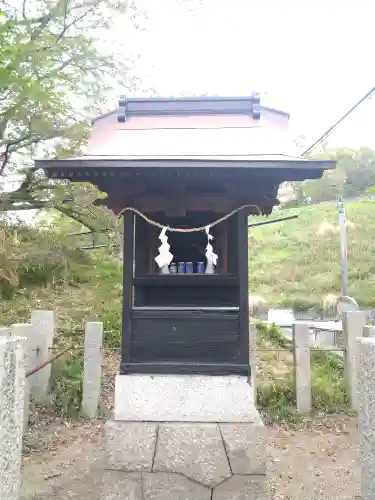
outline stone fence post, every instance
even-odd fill
[[[95,418],[98,410],[100,397],[101,387],[102,361],[103,324],[100,322],[87,322],[85,330],[84,353],[84,368],[83,387],[82,410],[85,415],[91,418]]]
[[[357,359],[358,355],[358,350],[357,339],[363,336],[365,326],[367,322],[367,314],[363,311],[349,311],[342,313],[342,333],[344,353],[344,372],[345,384],[349,405],[352,409],[357,410],[358,408],[358,398],[357,375],[359,364]]]
[[[9,338],[11,334],[11,331],[9,327],[1,326],[0,327],[0,338]]]
[[[361,484],[361,498],[364,500],[373,500],[375,497],[375,338],[363,338],[358,341],[359,353],[359,371],[358,375],[359,397],[359,411],[358,418],[360,441]]]
[[[299,414],[307,414],[311,412],[312,406],[312,390],[311,377],[310,350],[310,335],[308,323],[294,322],[292,329],[294,368],[295,393],[297,410]]]
[[[375,326],[371,325],[365,325],[363,328],[363,337],[370,338],[375,337]]]
[[[27,371],[35,367],[36,352],[33,348],[32,336],[33,332],[33,325],[25,323],[20,324],[13,324],[10,330],[11,334],[11,338],[15,338],[20,337],[25,339],[23,346],[24,348],[24,354],[25,370]],[[26,431],[28,427],[29,406],[30,402],[30,382],[33,376],[25,380],[24,397],[24,431]]]
[[[24,349],[26,339],[16,337],[7,339],[0,336],[0,498],[8,500],[18,500],[20,492],[22,439],[23,432],[24,410],[25,368]]]
[[[48,360],[51,355],[49,349],[52,345],[55,332],[55,326],[54,311],[34,310],[31,314],[32,331],[29,338],[28,348],[32,365],[30,368],[34,368]],[[43,400],[48,394],[51,371],[51,363],[30,378],[30,394],[32,399],[39,400]]]

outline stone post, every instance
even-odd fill
[[[31,314],[31,323],[33,327],[32,333],[29,339],[29,349],[36,353],[34,358],[35,362],[34,367],[41,364],[49,359],[51,355],[49,349],[52,345],[55,331],[54,316],[54,311],[34,310]],[[31,377],[32,379],[30,382],[30,391],[32,399],[43,400],[48,393],[51,371],[51,363]]]
[[[0,338],[0,498],[8,500],[18,500],[20,492],[20,477],[23,425],[25,369],[23,346],[27,340],[15,337],[11,339]]]
[[[361,498],[364,500],[373,500],[375,497],[375,338],[364,338],[358,341],[360,355],[358,379],[359,389],[359,410],[358,419],[360,439],[361,484]]]
[[[342,313],[343,344],[344,352],[344,376],[347,395],[350,407],[356,410],[358,409],[358,400],[357,381],[358,361],[356,361],[358,354],[357,338],[362,337],[363,333],[363,328],[366,324],[367,320],[367,314],[363,311],[349,311]]]
[[[10,327],[0,326],[0,338],[9,338],[11,333]]]
[[[37,352],[33,348],[32,334],[33,332],[33,325],[24,323],[26,324],[13,324],[10,330],[11,334],[11,338],[20,337],[25,339],[24,344],[24,358],[25,370],[28,371],[36,366]],[[25,380],[24,397],[24,431],[26,431],[28,427],[28,422],[30,399],[30,383],[35,375],[33,375]]]
[[[334,346],[335,344],[335,333],[327,330],[318,330],[317,335],[317,340],[319,345],[330,346]]]
[[[82,410],[85,415],[91,418],[95,418],[97,414],[99,404],[101,388],[102,358],[103,324],[99,322],[86,322],[84,349],[84,368],[83,391]]]
[[[293,329],[292,333],[293,337],[294,374],[296,400],[297,410],[299,414],[307,414],[311,412],[312,406],[311,372],[310,357],[309,334],[309,327],[307,323],[295,322],[293,325]]]
[[[369,325],[365,325],[363,328],[363,337],[369,338],[374,337],[375,337],[375,326]]]

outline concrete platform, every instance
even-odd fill
[[[233,375],[227,376],[185,375],[145,375],[133,374],[131,375],[117,375],[115,383],[115,404],[114,419],[125,421],[175,421],[226,422],[258,422],[260,417],[255,407],[253,393],[246,377]]]

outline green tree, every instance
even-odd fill
[[[17,9],[11,0],[1,4],[0,11],[0,211],[36,209],[52,207],[88,225],[96,218],[107,218],[109,214],[91,204],[97,194],[89,185],[74,186],[66,182],[52,182],[34,168],[32,158],[45,156],[64,157],[79,153],[88,133],[92,117],[101,112],[111,90],[116,86],[129,87],[128,69],[121,49],[119,54],[105,49],[105,40],[114,15],[126,12],[132,16],[136,14],[135,7],[125,0],[22,0]]]
[[[364,148],[359,149],[341,148],[328,150],[314,158],[322,159],[337,160],[337,166],[335,170],[330,170],[326,171],[321,179],[306,181],[299,184],[299,190],[302,191],[304,197],[311,197],[313,202],[329,201],[334,200],[340,195],[347,199],[367,194],[369,192],[369,188],[375,184],[375,151]]]

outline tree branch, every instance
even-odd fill
[[[25,202],[21,201],[11,202],[11,204],[4,207],[2,207],[2,203],[0,199],[0,213],[4,212],[13,211],[39,210],[40,210],[47,207],[49,203],[45,202],[35,201],[31,203],[29,202]],[[19,205],[18,204],[18,203],[23,203]]]
[[[2,159],[0,166],[0,176],[2,176],[8,163],[10,159],[9,143],[8,145],[7,143],[5,150],[0,156]]]
[[[39,23],[31,22],[31,24],[40,24],[30,36],[31,41],[35,41],[40,35],[45,27],[50,23],[54,16],[55,12],[58,12],[60,2],[64,2],[64,8],[65,12],[67,10],[67,6],[68,0],[58,0],[57,4],[53,7],[51,7],[50,11],[45,15],[43,17],[39,18]]]
[[[13,192],[15,193],[26,192],[31,185],[33,181],[33,176],[36,170],[36,167],[32,167],[27,170],[25,174],[25,178],[18,189]]]
[[[23,0],[22,11],[22,13],[23,19],[27,20],[26,12],[26,8],[27,0]]]
[[[95,227],[87,222],[88,221],[84,221],[82,217],[77,212],[72,209],[70,209],[66,208],[61,205],[57,205],[53,207],[61,213],[73,219],[89,229],[93,231],[95,230]]]
[[[63,29],[56,38],[56,43],[57,43],[63,38],[65,34],[68,30],[86,17],[87,17],[88,14],[92,12],[92,8],[91,10],[89,9],[80,16],[77,16],[79,17],[73,19],[70,23],[66,25],[65,22],[65,18],[64,21],[64,27]]]
[[[44,23],[48,15],[44,15],[39,17],[30,19],[23,19],[19,20],[11,19],[5,22],[4,26],[5,28],[9,26],[24,26],[38,24]]]
[[[54,75],[59,73],[73,62],[78,57],[77,55],[73,55],[61,64],[60,67],[56,68],[52,71],[40,77],[42,78],[39,79],[43,80],[47,79]]]
[[[63,136],[63,131],[57,130],[53,130],[51,133],[44,135],[39,134],[33,135],[30,128],[30,132],[28,134],[13,140],[7,141],[3,141],[1,145],[5,145],[5,152],[1,153],[0,158],[7,154],[9,158],[6,158],[6,162],[8,161],[11,154],[25,147],[31,146],[43,141],[54,139]],[[0,166],[0,174],[3,172]]]

